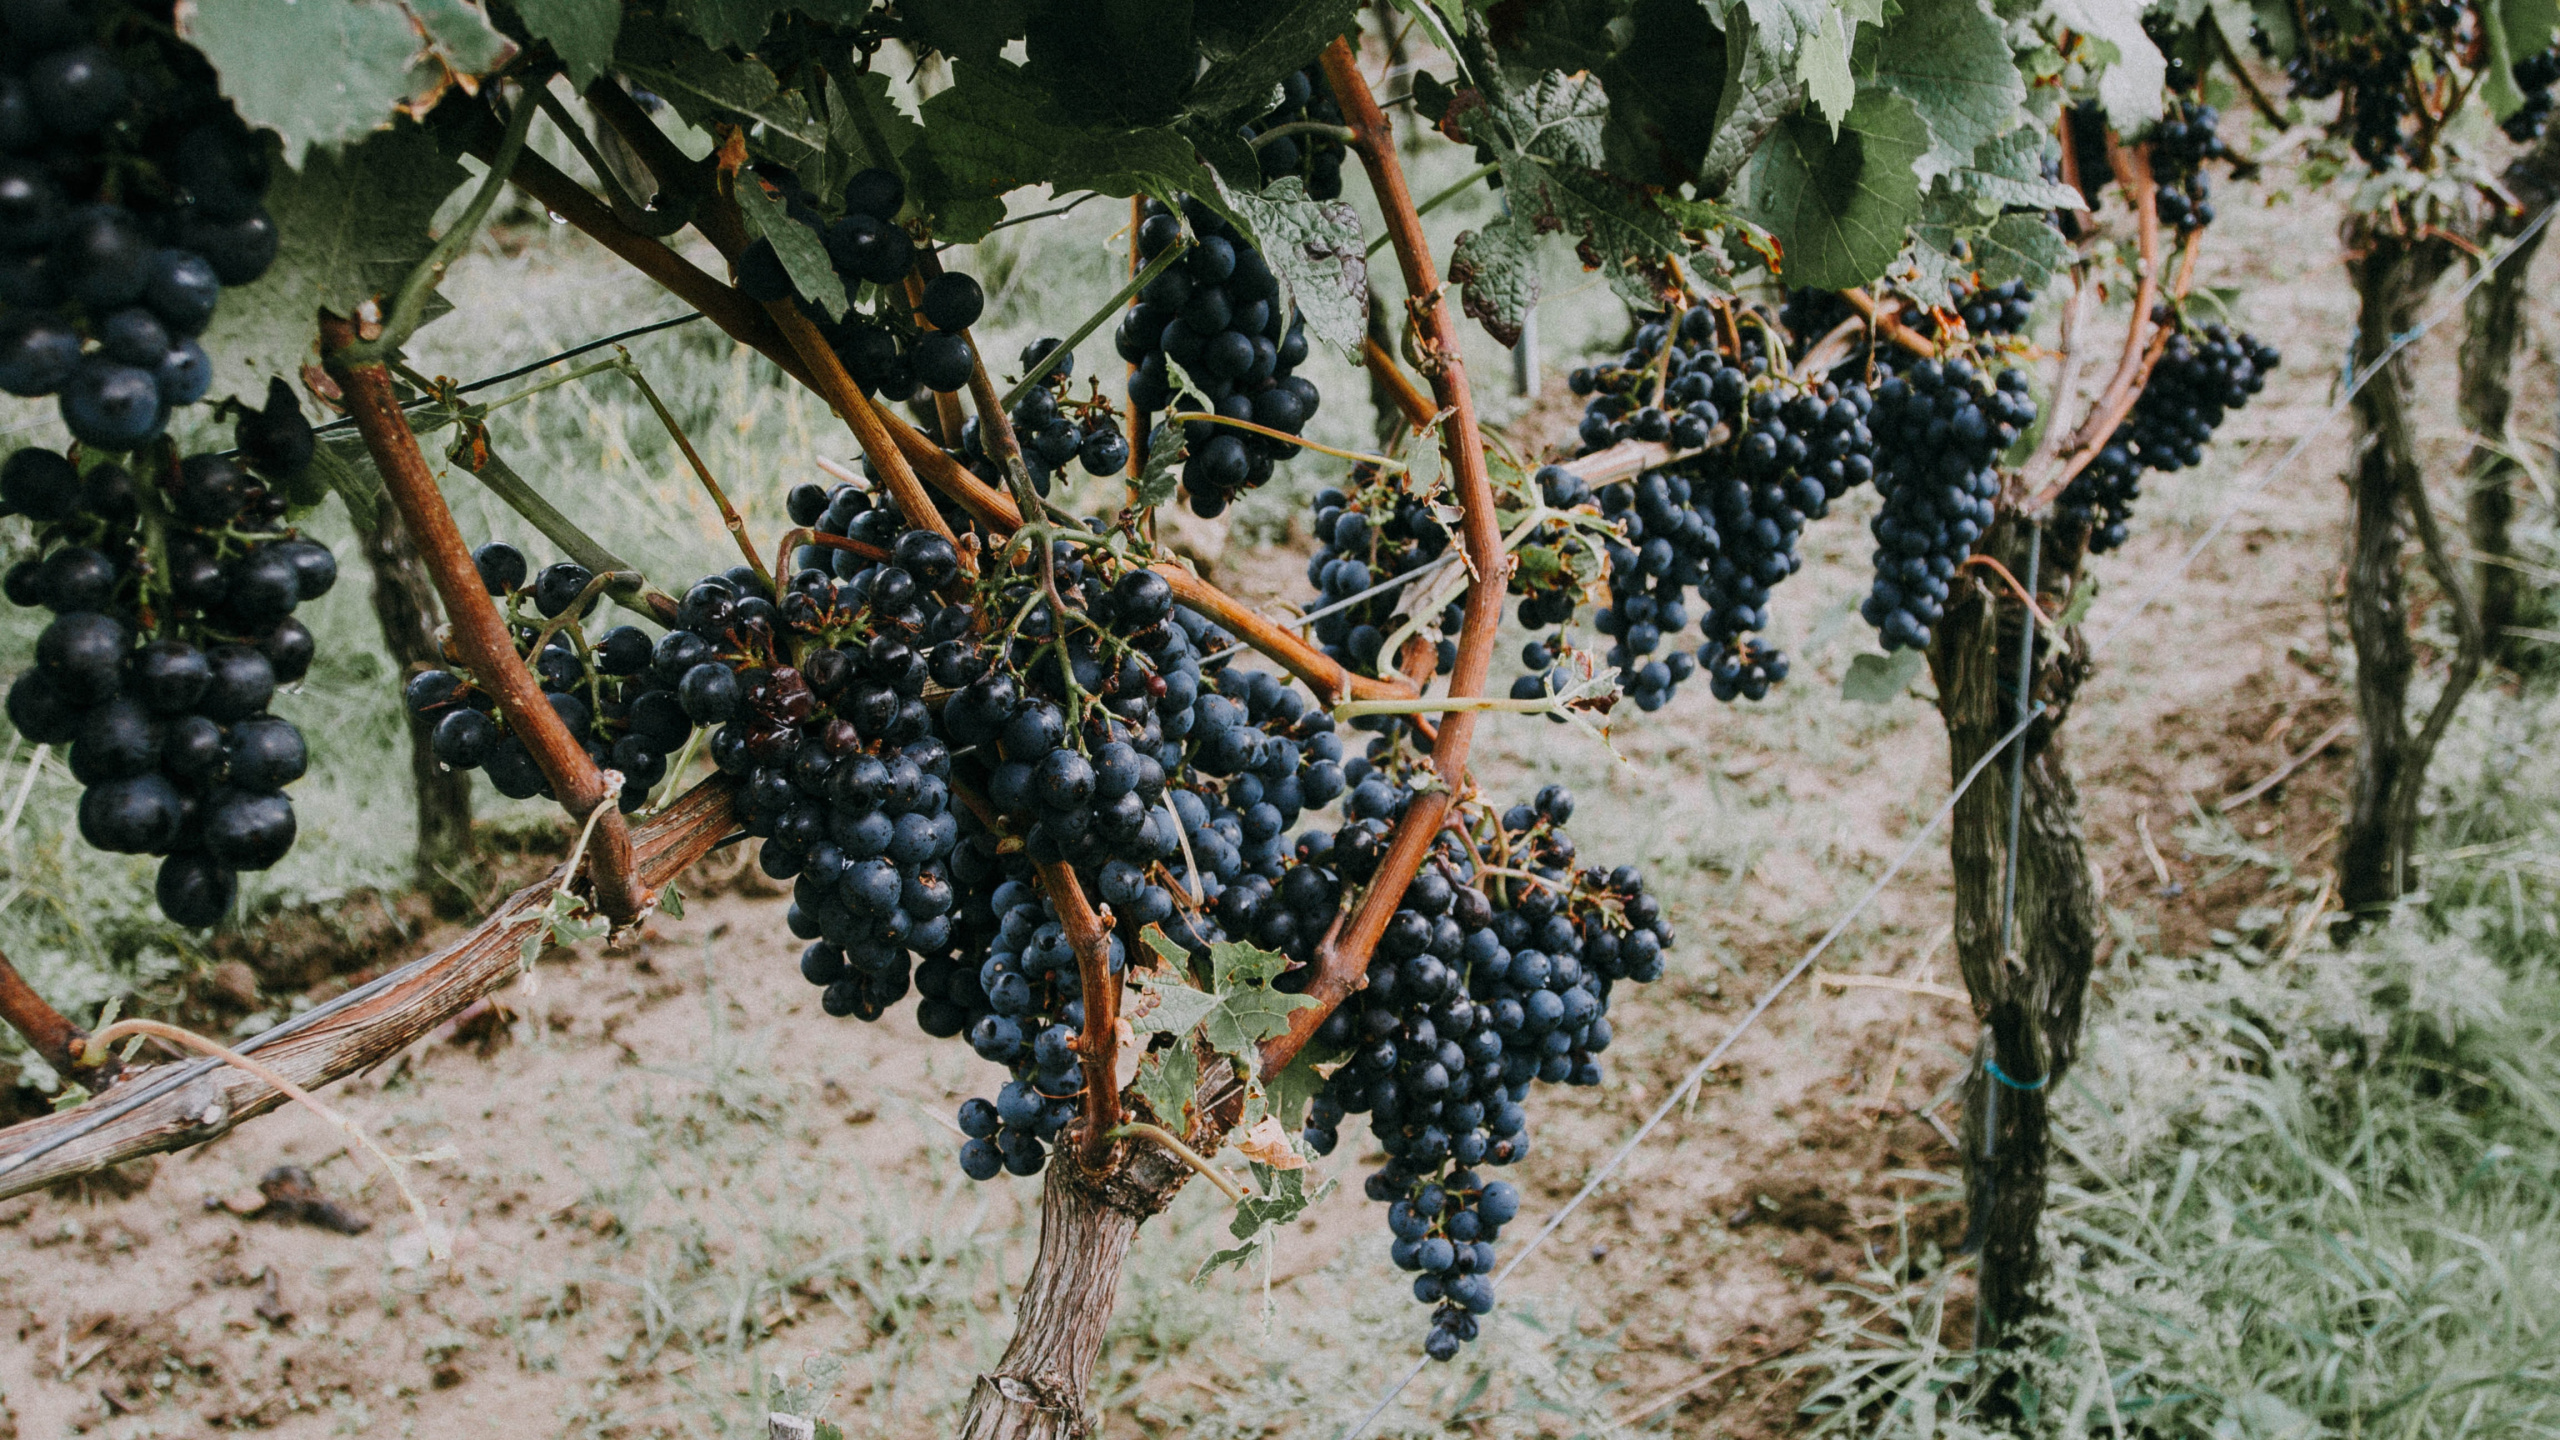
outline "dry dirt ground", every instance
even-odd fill
[[[910,1436],[946,1428],[972,1374],[1000,1351],[1032,1240],[1034,1185],[960,1178],[950,1113],[988,1074],[961,1046],[928,1043],[902,1009],[874,1027],[826,1018],[795,974],[780,899],[698,884],[693,907],[631,951],[547,966],[489,1015],[329,1094],[413,1168],[425,1204],[460,1237],[451,1263],[429,1261],[389,1184],[314,1117],[287,1111],[205,1147],[78,1190],[0,1204],[0,1436],[749,1434],[768,1403],[822,1409],[851,1435]],[[1947,952],[1945,852],[1936,844],[1511,1282],[1485,1343],[1409,1388],[1387,1432],[1588,1433],[1769,1434],[1791,1427],[1797,1383],[1762,1363],[1806,1342],[1831,1282],[1900,1247],[1951,1244],[1949,1094],[1973,1035]],[[1579,791],[1584,851],[1647,866],[1683,938],[1667,978],[1623,1000],[1608,1085],[1538,1101],[1526,1217],[1546,1216],[1859,892],[1946,793],[1943,739],[1925,702],[1857,706],[1837,695],[1850,656],[1870,645],[1851,612],[1865,576],[1863,509],[1810,535],[1811,565],[1781,592],[1779,639],[1800,658],[1795,678],[1764,706],[1718,707],[1699,689],[1618,729],[1619,765],[1581,738],[1531,721],[1488,727],[1481,770],[1498,793],[1562,778]],[[2208,824],[2201,809],[2273,772],[2346,713],[2336,601],[2339,436],[2249,504],[2224,540],[2106,654],[2070,728],[2116,936],[2101,974],[2241,930],[2286,932],[2285,901],[2312,901],[2343,799],[2346,746],[2333,745],[2265,798]],[[1224,1229],[1200,1186],[1143,1235],[1096,1391],[1110,1434],[1333,1436],[1408,1368],[1422,1333],[1347,1151],[1328,1166],[1346,1187],[1299,1226],[1271,1268],[1187,1283]],[[2129,553],[2099,561],[2095,626],[2188,543],[2228,493],[2323,409],[2352,317],[2330,270],[2331,215],[2300,201],[2281,220],[2233,203],[2204,260],[2207,283],[2242,287],[2249,320],[2289,356],[2270,393],[2232,421],[2209,468],[2157,486]],[[370,1226],[348,1235],[258,1201],[261,1177],[291,1163]],[[1300,564],[1286,551],[1235,560],[1238,575],[1275,591]],[[2431,444],[2447,459],[2459,446],[2452,416],[2430,406]],[[2447,344],[2429,343],[2430,393],[2447,394]],[[2543,358],[2527,414],[2548,413]]]

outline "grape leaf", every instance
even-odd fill
[[[495,26],[481,7],[466,0],[403,0],[425,34],[430,48],[454,74],[475,76],[493,72],[516,54],[516,44]]]
[[[582,89],[610,66],[622,20],[621,0],[513,0],[514,8],[532,35],[548,42],[565,66],[572,86]]]
[[[1597,269],[1629,303],[1647,307],[1658,302],[1654,277],[1663,257],[1685,250],[1679,230],[1645,191],[1601,170],[1608,99],[1596,79],[1549,71],[1519,89],[1500,77],[1500,66],[1480,37],[1471,37],[1470,73],[1480,82],[1472,103],[1454,104],[1451,112],[1472,142],[1491,150],[1503,176],[1505,198],[1515,219],[1537,233],[1560,231],[1575,238],[1585,268]]]
[[[1924,662],[1924,655],[1919,650],[1903,649],[1884,654],[1865,653],[1854,657],[1841,689],[1842,699],[1859,703],[1889,704],[1901,697],[1918,674]]]
[[[1197,1008],[1198,1002],[1182,995],[1209,997],[1214,1003],[1176,1034],[1196,1031],[1213,1049],[1238,1061],[1240,1073],[1253,1074],[1260,1042],[1286,1031],[1289,1013],[1318,1004],[1312,997],[1273,990],[1270,982],[1290,965],[1289,957],[1241,942],[1223,941],[1210,945],[1211,987],[1203,992],[1178,978],[1188,972],[1188,955],[1152,926],[1145,934],[1148,945],[1165,961],[1169,979],[1147,983],[1162,1007],[1179,1004],[1175,1019]]]
[[[1155,1004],[1144,1013],[1134,1016],[1131,1022],[1133,1031],[1142,1035],[1165,1033],[1186,1036],[1199,1027],[1219,1005],[1219,996],[1192,986],[1179,978],[1179,970],[1170,969],[1137,976],[1135,982],[1154,998]]]
[[[1974,242],[1975,264],[1984,284],[1997,285],[2014,279],[2032,287],[2041,287],[2050,275],[2068,263],[2073,255],[2069,245],[2043,214],[2008,214],[1998,217]]]
[[[1775,128],[1796,107],[1799,83],[1790,71],[1770,73],[1759,59],[1760,41],[1747,33],[1738,44],[1729,42],[1725,55],[1726,81],[1719,95],[1713,137],[1699,166],[1698,194],[1709,199],[1721,196]]]
[[[751,49],[764,39],[777,13],[790,8],[786,0],[668,0],[664,10],[666,17],[717,49]]]
[[[182,6],[178,16],[179,33],[198,48],[220,73],[221,87],[245,120],[278,132],[288,166],[299,168],[312,148],[334,149],[385,126],[401,108],[423,109],[442,91],[449,74],[422,20],[392,0],[226,0],[222,4]],[[458,16],[439,8],[439,21],[445,30],[464,31]],[[466,9],[459,0],[448,0],[452,10]]]
[[[1278,0],[1244,9],[1232,38],[1214,33],[1201,36],[1209,63],[1192,84],[1187,107],[1196,114],[1225,117],[1239,111],[1258,114],[1268,109],[1276,88],[1287,75],[1309,65],[1333,38],[1357,31],[1360,0]],[[1195,11],[1196,22],[1204,31],[1210,28],[1210,15]]]
[[[1250,1167],[1259,1191],[1239,1202],[1230,1223],[1230,1233],[1244,1243],[1212,1253],[1193,1276],[1196,1285],[1221,1268],[1243,1264],[1275,1240],[1277,1229],[1291,1222],[1332,1192],[1335,1183],[1327,1179],[1312,1194],[1307,1190],[1305,1169],[1284,1169],[1255,1162]]]
[[[1187,449],[1182,426],[1157,425],[1151,433],[1145,462],[1135,500],[1136,507],[1142,510],[1153,509],[1170,501],[1176,494]]]
[[[686,121],[706,130],[725,120],[746,124],[760,148],[793,165],[826,148],[828,137],[798,94],[783,90],[772,71],[756,59],[734,59],[709,49],[698,38],[669,29],[636,12],[629,16],[619,47],[618,65],[627,75],[668,100]]]
[[[1194,25],[1194,0],[1044,0],[1028,17],[1024,52],[1035,88],[1051,102],[1036,116],[1026,113],[1018,118],[1063,127],[1092,124],[1128,130],[1169,124],[1183,116],[1201,60]]]
[[[922,45],[956,61],[990,65],[1000,58],[1009,41],[1023,32],[1031,0],[934,0],[928,4],[902,6],[899,15],[908,34]]]
[[[1818,120],[1799,114],[1782,122],[1756,157],[1750,181],[1750,212],[1783,246],[1783,274],[1790,285],[1834,289],[1864,284],[1881,274],[1903,247],[1905,229],[1920,212],[1922,193],[1912,165],[1928,147],[1927,131],[1910,101],[1896,93],[1872,87],[1864,89],[1833,140]]]
[[[1791,56],[1818,31],[1830,7],[1824,0],[1706,0],[1707,6],[1730,35],[1735,28],[1734,12],[1738,5],[1745,12],[1749,25],[1773,52],[1781,56]]]
[[[954,66],[955,83],[924,103],[924,150],[953,200],[992,201],[1017,188],[1044,183],[1059,191],[1086,189],[1117,197],[1145,194],[1167,199],[1179,192],[1217,193],[1216,184],[1181,134],[1170,126],[1139,130],[1058,125],[1044,121],[1050,99],[1030,70],[1009,63],[977,64],[962,62]],[[963,242],[979,238],[1003,214],[999,205],[973,230],[936,221],[936,235]]]
[[[1366,334],[1369,293],[1363,231],[1358,213],[1348,202],[1311,200],[1300,178],[1289,175],[1258,192],[1233,193],[1228,199],[1311,334],[1356,359]]]
[[[1312,1043],[1298,1054],[1270,1083],[1268,1089],[1268,1110],[1293,1132],[1303,1127],[1304,1108],[1324,1087],[1327,1077],[1316,1070]]]
[[[1190,1123],[1189,1111],[1198,1090],[1200,1073],[1196,1047],[1185,1039],[1163,1049],[1150,1051],[1141,1061],[1132,1084],[1164,1127],[1178,1134],[1187,1134]]]
[[[2141,26],[2141,9],[2112,0],[2051,0],[2051,13],[2069,28],[2108,43],[2118,54],[2098,77],[2099,98],[2114,126],[2127,135],[2161,116],[2167,69],[2165,59]]]
[[[1462,232],[1449,253],[1448,280],[1460,287],[1463,310],[1508,348],[1519,345],[1526,319],[1541,297],[1542,281],[1533,232],[1507,212],[1480,230]]]
[[[849,303],[842,279],[834,269],[821,238],[814,230],[792,218],[783,205],[746,172],[741,172],[734,192],[747,227],[769,240],[798,293],[824,311],[831,318],[842,318]]]
[[[1909,99],[1927,129],[1931,144],[1913,167],[1922,184],[1971,162],[1981,144],[2014,128],[2022,120],[2026,86],[2011,58],[2002,24],[1984,9],[1979,0],[1904,0],[1901,13],[1881,28],[1860,33],[1855,64],[1863,82],[1882,86]]]
[[[266,200],[281,239],[277,259],[264,276],[249,286],[226,289],[202,343],[216,362],[212,394],[263,398],[269,376],[293,376],[316,355],[316,314],[323,307],[348,315],[362,301],[392,289],[433,246],[427,227],[445,197],[469,177],[458,162],[445,156],[425,129],[405,121],[337,151],[312,150],[300,172],[278,172]]]
[[[1978,210],[1988,218],[2011,206],[2044,210],[2085,210],[2085,201],[2076,188],[2045,179],[2042,165],[2047,137],[2039,127],[2024,125],[1980,144],[1969,162],[1946,177],[1959,191],[1974,198]]]
[[[1841,35],[1839,11],[1825,11],[1821,27],[1800,52],[1796,75],[1805,85],[1808,102],[1816,106],[1831,123],[1833,136],[1856,97],[1856,80],[1851,68],[1849,42]]]

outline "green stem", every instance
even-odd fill
[[[773,588],[773,577],[756,551],[744,521],[693,446],[691,440],[627,352],[618,347],[618,367],[641,392],[714,503],[751,569],[769,589]]]
[[[1003,398],[1003,407],[1008,412],[1070,353],[1131,301],[1151,282],[1187,251],[1191,243],[1187,237],[1175,242],[1134,276],[1118,293],[1100,307],[1024,376]],[[1037,506],[1024,510],[1027,515],[1035,512]]]
[[[1488,162],[1477,167],[1418,205],[1415,212],[1417,219],[1442,205],[1498,170],[1498,163]],[[1367,245],[1365,256],[1372,257],[1391,243],[1391,236],[1382,234]]]
[[[1149,1139],[1163,1147],[1216,1186],[1234,1202],[1240,1203],[1247,1198],[1246,1192],[1229,1177],[1219,1171],[1180,1139],[1161,1127],[1143,1122],[1131,1122],[1115,1128],[1108,1133],[1111,1138],[1137,1136]]]
[[[1366,462],[1375,466],[1384,474],[1401,474],[1411,469],[1407,462],[1382,456],[1340,449],[1252,422],[1228,417],[1211,412],[1178,411],[1168,413],[1163,419],[1169,424],[1200,422],[1230,427],[1356,463]]]
[[[638,599],[646,579],[632,566],[582,530],[538,492],[491,449],[474,466],[469,436],[462,436],[448,456],[577,563],[599,576],[630,577],[607,588],[607,593],[618,603],[644,614],[650,613]]]
[[[1258,149],[1273,140],[1286,136],[1305,133],[1319,134],[1330,137],[1347,146],[1356,140],[1356,134],[1347,126],[1318,121],[1295,121],[1273,127],[1254,136],[1249,143],[1253,148]]]
[[[537,105],[519,100],[480,187],[466,209],[425,258],[404,279],[382,323],[379,336],[350,345],[339,356],[337,362],[349,366],[386,362],[423,322],[426,302],[450,266],[472,241],[506,185],[515,162],[522,152]]]

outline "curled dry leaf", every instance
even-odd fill
[[[1281,1170],[1297,1170],[1305,1167],[1306,1160],[1296,1147],[1287,1129],[1275,1115],[1265,1115],[1241,1137],[1233,1141],[1234,1147],[1249,1160]]]

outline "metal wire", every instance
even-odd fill
[[[535,362],[458,386],[454,393],[467,394],[512,380],[621,342],[688,324],[706,318],[701,312],[694,312],[604,336]],[[323,435],[351,428],[355,422],[351,416],[315,427],[313,434]],[[432,397],[422,397],[402,405],[404,411],[418,409],[434,402]]]

